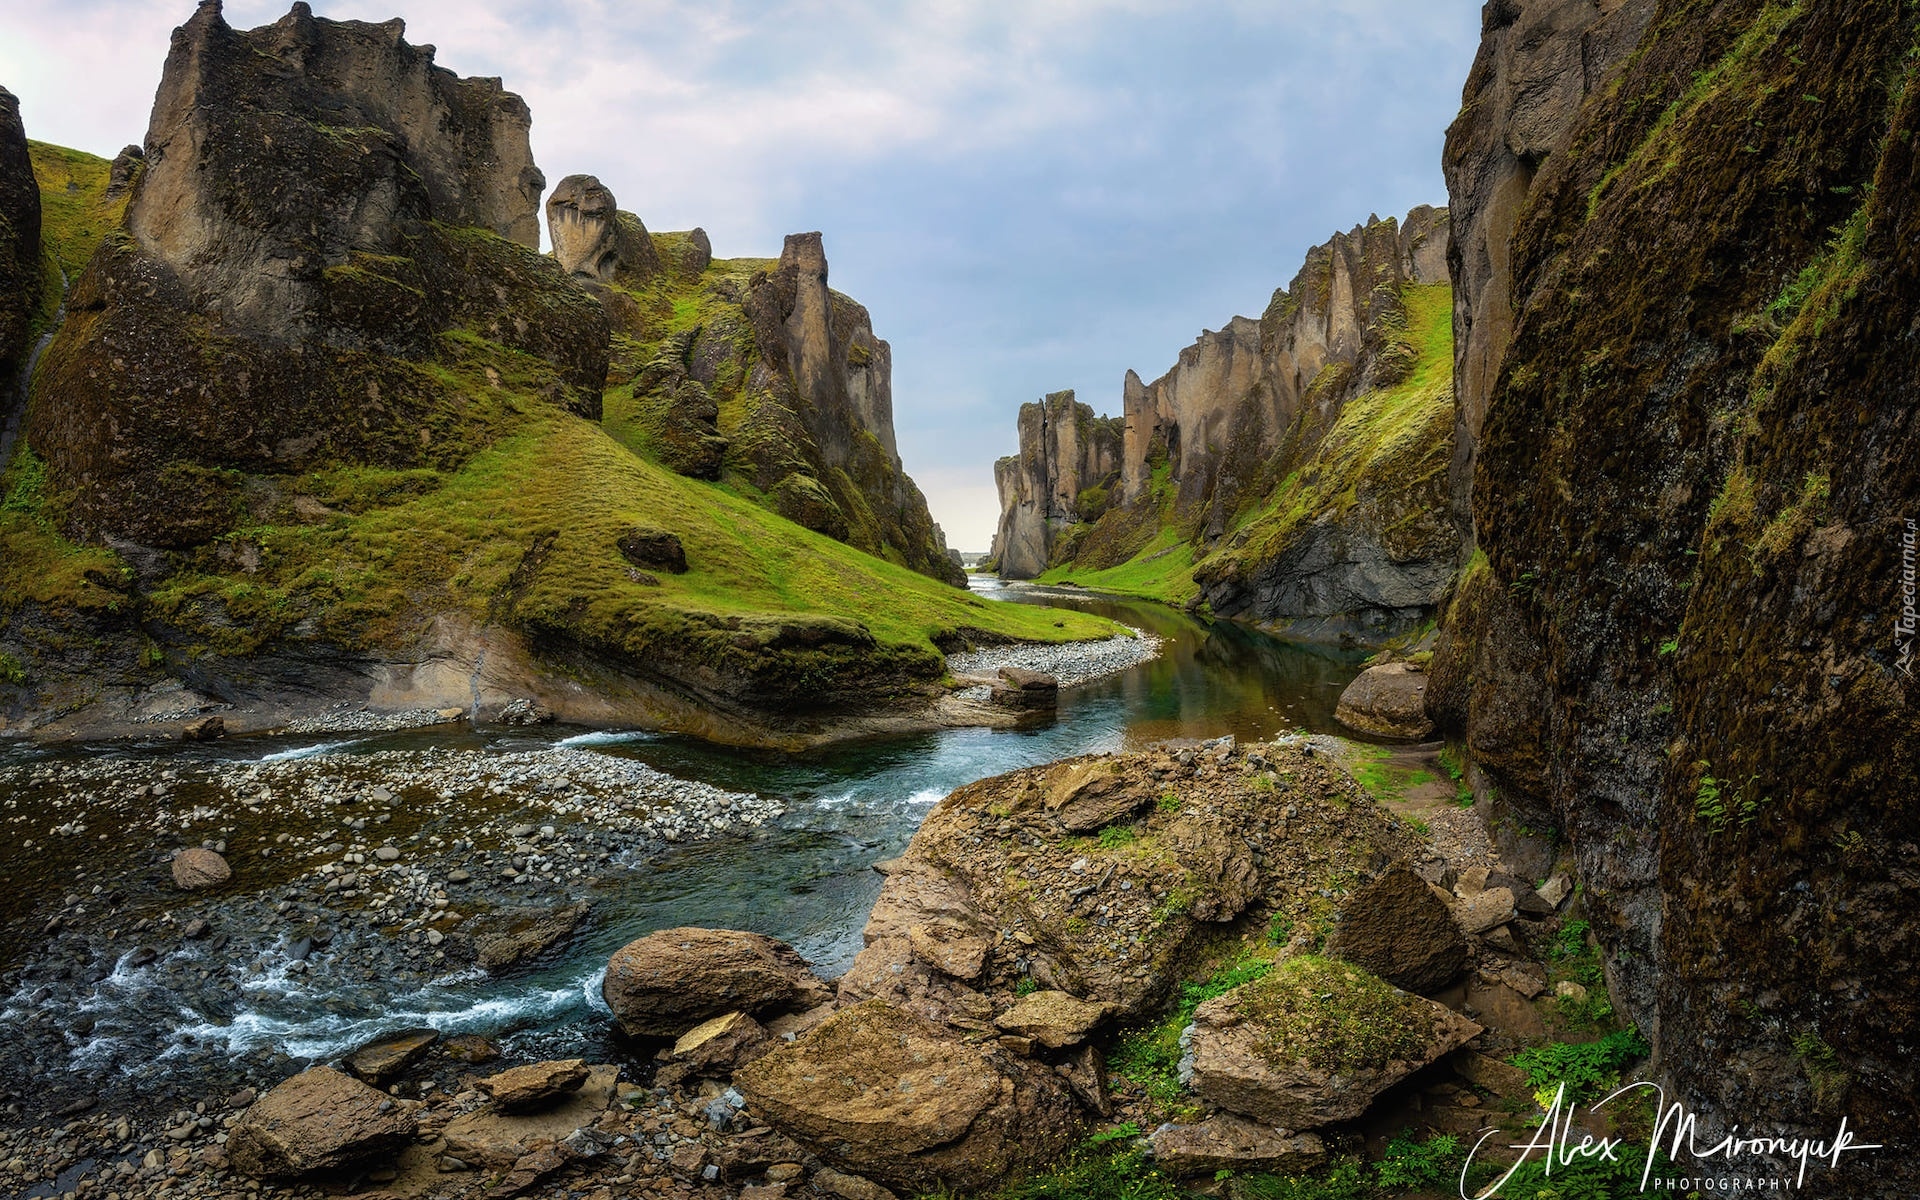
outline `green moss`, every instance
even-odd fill
[[[1302,1063],[1327,1072],[1378,1069],[1393,1061],[1409,1059],[1423,1049],[1432,1035],[1433,1019],[1427,1003],[1402,992],[1360,968],[1310,955],[1285,959],[1273,971],[1235,992],[1237,1011],[1260,1022],[1265,1036],[1259,1052],[1275,1064]]]
[[[27,602],[65,608],[116,610],[123,602],[127,570],[116,554],[104,549],[73,544],[58,532],[63,505],[48,492],[46,464],[29,446],[21,445],[0,484],[0,602],[0,613]]]
[[[75,150],[30,140],[29,151],[42,202],[42,243],[59,267],[71,278],[83,268],[104,236],[120,226],[126,203],[124,196],[110,203],[105,198],[111,167],[111,161]]]
[[[1266,976],[1273,968],[1273,961],[1264,957],[1245,955],[1220,964],[1205,978],[1184,984],[1177,999],[1166,1014],[1152,1024],[1123,1036],[1108,1058],[1109,1070],[1141,1087],[1152,1101],[1164,1106],[1177,1105],[1189,1097],[1177,1079],[1177,1066],[1182,1053],[1180,1038],[1200,1004]]]

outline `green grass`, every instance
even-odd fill
[[[76,545],[59,533],[59,503],[47,494],[46,465],[29,447],[21,444],[0,484],[0,615],[25,602],[82,608],[117,609],[122,600],[119,591],[101,584],[124,580],[125,567],[116,554],[106,549]]]
[[[1180,607],[1198,596],[1199,588],[1191,576],[1194,565],[1193,548],[1171,528],[1163,528],[1141,553],[1121,565],[1101,570],[1086,570],[1069,565],[1050,569],[1038,577],[1038,582],[1056,584],[1069,582],[1091,589],[1155,600]]]
[[[1391,762],[1392,751],[1383,747],[1363,747],[1358,758],[1350,762],[1350,770],[1356,779],[1375,800],[1384,803],[1399,800],[1410,789],[1435,781],[1438,777],[1431,771],[1422,768],[1401,766]]]
[[[70,277],[78,274],[106,234],[119,227],[126,203],[124,197],[110,204],[104,199],[111,168],[110,161],[79,151],[30,140],[29,151],[42,202],[42,245]]]
[[[379,638],[401,634],[394,624],[408,613],[454,609],[484,620],[536,540],[550,539],[543,566],[517,601],[524,612],[550,615],[634,649],[649,636],[669,636],[685,612],[742,617],[824,613],[863,624],[881,645],[933,655],[936,634],[968,626],[1035,641],[1106,635],[1107,622],[1027,606],[992,604],[794,525],[722,487],[687,479],[641,459],[589,422],[536,411],[516,430],[446,475],[349,467],[311,477],[304,486],[344,510],[316,524],[253,525],[234,535],[258,544],[264,565],[256,587],[279,596],[291,616],[321,604],[332,622],[358,623]],[[633,524],[676,531],[685,547],[691,570],[649,587],[632,581],[613,543]],[[162,605],[205,592],[211,581],[189,576],[171,582]]]

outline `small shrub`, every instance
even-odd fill
[[[1415,1141],[1411,1130],[1406,1130],[1389,1142],[1381,1158],[1374,1166],[1378,1186],[1389,1190],[1439,1189],[1450,1183],[1457,1177],[1462,1157],[1457,1137],[1437,1134],[1423,1142]]]
[[[1039,990],[1039,983],[1031,975],[1024,975],[1015,983],[1014,994],[1018,997],[1030,996]]]
[[[1116,849],[1133,843],[1136,839],[1136,832],[1131,826],[1112,825],[1102,828],[1099,832],[1097,839],[1098,846],[1103,849]]]

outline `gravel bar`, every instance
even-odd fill
[[[988,647],[948,656],[948,669],[957,675],[991,674],[1002,667],[1013,666],[1053,674],[1062,688],[1078,686],[1154,659],[1160,652],[1162,639],[1134,628],[1131,633],[1102,640],[1047,644],[1018,644]]]

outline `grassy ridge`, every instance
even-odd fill
[[[872,637],[868,665],[924,676],[941,670],[936,640],[963,629],[1016,639],[1051,640],[1107,636],[1112,624],[1084,614],[982,602],[957,589],[794,524],[759,504],[743,479],[703,482],[661,467],[635,410],[631,388],[609,390],[605,426],[566,414],[541,397],[552,367],[466,329],[443,334],[439,353],[406,368],[449,399],[475,452],[434,468],[392,469],[345,461],[299,475],[255,475],[235,482],[246,511],[230,534],[173,558],[174,573],[136,596],[118,556],[62,537],[64,504],[40,459],[24,446],[0,485],[0,639],[10,613],[26,602],[70,612],[134,604],[182,659],[253,654],[280,636],[311,637],[373,653],[402,651],[439,613],[536,625],[598,650],[636,655],[703,635],[724,648],[750,640],[769,624],[802,617],[856,624]],[[124,203],[104,200],[109,164],[93,156],[37,143],[31,148],[47,214],[43,242],[50,270],[77,274],[104,236],[121,225]],[[635,525],[679,535],[691,569],[637,578],[614,543]],[[699,293],[672,298],[664,334],[690,329],[712,317]],[[768,265],[763,259],[716,264],[714,278],[731,280]],[[751,652],[775,658],[780,652],[762,644]]]

